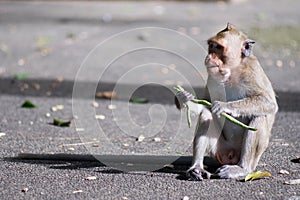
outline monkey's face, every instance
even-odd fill
[[[226,47],[224,43],[220,43],[213,40],[208,40],[208,54],[205,59],[205,64],[207,68],[208,73],[216,80],[222,82],[226,81],[230,75],[230,70],[226,65],[226,64],[228,57],[225,56]]]
[[[205,59],[205,64],[207,68],[208,73],[216,80],[222,82],[227,81],[231,74],[231,70],[239,66],[244,58],[250,56],[252,47],[255,42],[247,39],[246,35],[234,28],[232,25],[228,24],[226,28],[218,33],[213,37],[208,40],[208,54]]]

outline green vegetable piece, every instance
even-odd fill
[[[224,112],[220,114],[231,122],[246,129],[254,131],[257,131],[257,129],[253,127],[251,127],[239,121],[230,115]],[[212,103],[209,102],[205,100],[201,100],[193,98],[195,99],[190,100],[195,103],[204,105],[210,108],[212,107]],[[188,126],[191,127],[191,125],[190,110],[188,106],[187,107],[187,116]],[[184,90],[181,86],[177,85],[174,89],[179,92]]]
[[[188,105],[186,105],[187,109],[187,118],[188,126],[190,129],[191,125],[191,122],[190,109]]]
[[[229,121],[237,125],[242,127],[243,128],[253,131],[257,131],[257,129],[253,127],[251,127],[239,121],[233,117],[228,114],[223,112],[223,113],[220,114],[227,119]]]
[[[36,108],[36,105],[31,102],[32,101],[26,100],[25,101],[22,105],[21,108],[28,108],[29,109]]]
[[[148,99],[144,98],[130,98],[130,100],[129,101],[133,103],[142,103],[140,104],[144,103],[148,103],[150,101]]]
[[[28,74],[15,74],[15,76],[14,77],[19,80],[23,80],[28,78]]]
[[[71,123],[71,121],[68,121],[60,119],[54,118],[53,121],[53,125],[63,127],[69,127]]]
[[[206,106],[210,107],[213,105],[211,103],[205,100],[194,99],[190,100],[195,103],[201,104]]]

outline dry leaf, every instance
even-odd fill
[[[41,47],[38,49],[40,53],[42,56],[46,56],[50,53],[50,49],[45,47]]]
[[[161,73],[164,74],[168,74],[169,73],[169,69],[166,67],[165,67],[161,69]]]
[[[141,135],[136,139],[138,142],[141,142],[146,138],[142,135]]]
[[[279,174],[288,174],[290,173],[286,170],[281,169],[279,172]]]
[[[96,180],[98,178],[95,176],[88,176],[90,177],[86,177],[85,180]]]
[[[38,91],[38,90],[42,89],[41,88],[40,84],[36,83],[33,83],[31,84],[34,89]]]
[[[258,171],[257,172],[253,172],[248,174],[245,178],[245,181],[250,181],[266,177],[270,177],[273,176],[269,173],[271,172],[264,171],[266,172]]]
[[[105,118],[105,116],[103,115],[95,115],[95,119],[99,119],[104,120]]]
[[[74,194],[78,193],[82,193],[84,191],[80,190],[77,190],[72,192]]]
[[[167,164],[162,167],[166,168],[169,168],[174,169],[175,166],[171,164]]]
[[[108,104],[108,109],[112,110],[117,108],[116,105],[110,104],[109,106]]]
[[[283,62],[281,60],[277,60],[276,62],[276,66],[280,68],[283,66]]]
[[[63,82],[64,78],[62,77],[58,77],[57,76],[56,81],[59,83]]]
[[[97,98],[111,99],[115,99],[117,96],[116,92],[112,91],[105,91],[103,92],[97,92],[95,96]]]
[[[21,58],[23,59],[19,59],[18,62],[19,67],[20,66],[23,66],[25,63],[25,59]]]
[[[283,183],[290,185],[296,184],[300,184],[300,179],[294,179],[292,180],[286,181]]]
[[[52,89],[56,88],[57,84],[55,83],[51,83],[50,86]]]
[[[74,147],[70,147],[66,149],[69,151],[75,151],[75,148]]]
[[[187,196],[185,196],[181,199],[184,200],[189,200],[189,197]]]
[[[64,109],[64,105],[57,105],[55,106],[54,106],[50,109],[54,112],[59,110],[63,110]]]
[[[100,105],[96,102],[92,102],[92,104],[91,104],[94,108],[98,108],[99,106]]]

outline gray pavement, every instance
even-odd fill
[[[134,2],[88,2],[72,2],[0,1],[0,134],[0,156],[0,199],[182,199],[186,196],[190,199],[300,199],[299,185],[284,185],[285,180],[300,179],[300,164],[290,161],[300,155],[300,122],[299,91],[300,25],[299,2],[295,0],[281,1],[244,1],[218,2]],[[132,155],[171,156],[175,158],[191,155],[191,143],[194,129],[186,127],[185,114],[177,111],[173,104],[173,94],[170,88],[179,83],[201,95],[205,81],[205,71],[202,64],[205,55],[206,39],[224,27],[227,22],[235,24],[256,40],[255,53],[272,82],[276,91],[280,108],[274,127],[269,147],[260,162],[257,170],[270,171],[273,177],[245,183],[238,180],[205,180],[201,182],[185,181],[183,174],[187,166],[169,166],[152,172],[148,171],[122,172],[123,166],[110,167],[91,159],[84,160],[84,155]],[[46,154],[61,155],[66,153],[67,157],[56,160],[19,159],[18,155],[23,152],[42,156]],[[116,86],[119,98],[115,100],[94,99],[95,91],[112,90]],[[72,121],[71,127],[57,127],[52,125],[53,118],[64,118]],[[127,104],[130,92],[136,97],[144,97],[150,101],[146,104]],[[27,98],[38,106],[34,109],[24,109],[20,107]],[[16,74],[26,74],[27,78],[23,80],[15,79]],[[63,110],[53,111],[55,105],[64,105]],[[278,174],[281,169],[287,170],[290,174]],[[145,135],[145,140],[140,142],[135,139]],[[195,125],[195,116],[193,116],[193,128]],[[90,181],[87,177],[96,177]],[[117,107],[112,110],[111,104]]]

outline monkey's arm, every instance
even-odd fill
[[[206,118],[210,118],[204,114],[205,108],[208,112],[208,109],[205,107],[211,108],[212,104],[208,101],[207,100],[203,100],[195,99],[193,95],[184,90],[182,87],[178,86],[174,88],[178,91],[177,92],[175,98],[175,103],[178,109],[182,108],[182,106],[187,108],[187,112],[188,124],[190,128],[191,122],[190,115],[190,111],[192,111],[206,119]],[[256,128],[249,126],[237,120],[233,117],[224,112],[220,113],[220,114],[228,120],[235,124],[247,129],[255,131],[257,130]],[[208,91],[206,89],[206,96]]]
[[[238,87],[239,90],[245,92],[244,97],[238,100],[231,101],[227,102],[213,102],[212,112],[218,115],[224,111],[225,112],[235,117],[241,117],[239,116],[245,117],[262,116],[276,113],[278,109],[274,90],[273,89],[271,83],[260,66],[257,60],[255,58],[255,62],[253,67],[249,67],[247,73],[242,76],[243,80]]]
[[[260,116],[277,113],[278,107],[275,99],[272,98],[264,95],[254,95],[256,96],[247,97],[243,99],[235,101],[226,102],[222,102],[218,101],[213,102],[212,111],[214,113],[219,116],[222,112],[225,112],[235,117],[239,117],[241,116],[245,117]]]

